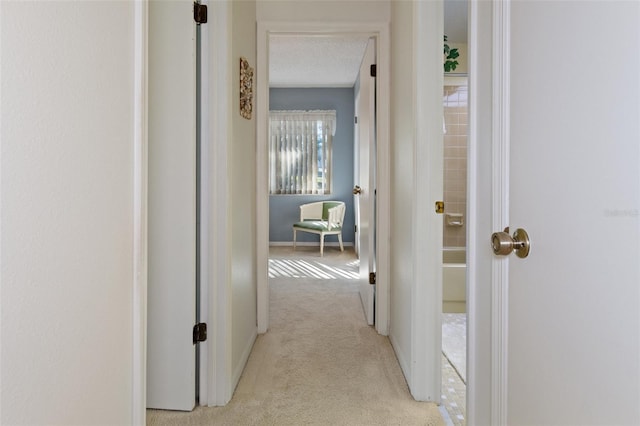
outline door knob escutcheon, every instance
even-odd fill
[[[491,241],[494,254],[506,256],[515,251],[516,257],[525,258],[529,255],[530,249],[530,239],[525,229],[519,228],[514,232],[513,236],[509,235],[509,226],[504,231],[492,233]]]

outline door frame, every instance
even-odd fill
[[[203,111],[202,130],[202,166],[201,251],[201,298],[200,303],[201,315],[209,325],[206,344],[200,346],[200,387],[199,406],[224,406],[230,401],[234,390],[232,366],[232,331],[231,308],[232,302],[230,245],[231,241],[230,225],[231,216],[228,209],[230,193],[228,157],[231,131],[229,120],[234,93],[228,81],[232,80],[230,67],[231,39],[232,5],[228,2],[200,0],[209,7],[209,23],[202,26],[202,69]]]
[[[148,153],[147,149],[148,135],[147,117],[148,109],[147,82],[148,58],[148,1],[134,2],[134,86],[133,180],[133,245],[132,332],[132,425],[146,425],[146,367],[147,349],[146,345],[147,323],[147,219],[148,215],[147,202],[148,174],[147,165]]]
[[[376,55],[379,74],[376,80],[378,99],[390,100],[390,44],[388,23],[337,22],[285,22],[257,21],[257,109],[257,153],[256,200],[257,234],[256,238],[257,276],[257,311],[258,333],[265,333],[269,327],[269,293],[268,270],[269,232],[268,156],[267,142],[268,136],[269,88],[268,82],[269,46],[269,35],[274,34],[305,35],[316,34],[358,34],[376,37]],[[389,281],[390,195],[390,171],[389,148],[390,120],[389,101],[378,101],[377,106],[377,122],[376,127],[378,139],[377,150],[378,197],[376,227],[378,237],[377,242],[377,258],[376,321],[375,328],[379,334],[388,335],[389,325],[390,292]]]
[[[469,61],[469,114],[467,260],[467,424],[507,425],[508,323],[508,260],[496,258],[490,249],[489,240],[492,232],[503,229],[509,222],[508,198],[509,194],[509,143],[510,65],[510,0],[499,2],[483,2],[469,1],[468,43]],[[491,200],[491,211],[479,210],[481,199]]]

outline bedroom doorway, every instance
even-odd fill
[[[274,35],[270,37],[269,62],[270,73],[269,104],[271,125],[269,147],[269,247],[290,247],[292,236],[291,225],[300,220],[300,208],[305,204],[309,210],[314,203],[331,201],[344,203],[345,209],[344,219],[341,224],[341,237],[346,251],[354,251],[360,262],[359,270],[363,305],[368,324],[373,325],[373,285],[369,283],[369,275],[373,270],[374,249],[373,239],[375,224],[369,219],[374,217],[373,206],[375,190],[375,156],[375,120],[374,111],[375,89],[375,77],[370,75],[370,68],[375,62],[375,40],[365,35],[346,35],[317,36],[295,35]],[[300,251],[302,247],[315,247],[317,253],[319,234],[297,232],[296,245]],[[307,125],[316,118],[324,131],[316,136],[305,132],[298,134],[298,129],[308,129]],[[336,250],[340,243],[336,235],[328,235],[323,238],[328,250]],[[317,143],[317,148],[309,149],[309,140]],[[316,57],[326,58],[318,64],[313,62]],[[298,141],[291,146],[290,140]]]
[[[269,79],[272,75],[272,66],[269,62],[269,58],[264,52],[271,52],[278,42],[296,37],[313,39],[317,42],[321,38],[337,39],[354,38],[364,40],[364,45],[371,36],[378,40],[377,53],[380,60],[388,61],[388,42],[386,29],[366,27],[355,23],[352,29],[346,32],[341,24],[338,29],[336,24],[318,25],[318,28],[309,29],[313,36],[295,29],[288,29],[286,25],[267,25],[258,24],[258,73],[262,69],[269,69]],[[265,333],[269,326],[269,286],[267,273],[268,267],[268,247],[291,243],[291,225],[298,220],[298,206],[304,202],[299,195],[280,196],[278,202],[288,203],[289,220],[283,220],[285,229],[279,238],[274,231],[271,220],[259,219],[258,230],[258,332]],[[312,88],[298,82],[297,87],[279,88],[269,88],[266,84],[262,87],[258,84],[258,100],[263,102],[258,105],[258,211],[264,211],[263,206],[270,210],[270,216],[282,217],[282,212],[272,210],[274,202],[266,186],[269,174],[268,154],[267,150],[268,114],[269,108],[284,108],[283,104],[274,102],[272,98],[282,100],[276,90],[285,90],[286,96],[292,98],[301,97],[308,101],[309,96],[293,94],[299,89],[301,93]],[[383,302],[376,305],[376,330],[383,335],[388,333],[388,280],[378,274],[378,292],[376,296]],[[377,152],[384,151],[382,158],[388,159],[388,105],[379,106],[377,114],[385,116],[376,125],[376,135],[385,135],[375,148]],[[340,191],[346,202],[352,205],[354,184],[353,178],[353,147],[347,156],[333,156],[333,161],[347,161],[348,179],[339,179],[349,183]],[[341,86],[329,88],[325,85],[319,92],[330,90],[344,90],[351,91],[350,104],[344,117],[351,129],[350,145],[353,141],[354,111],[353,80]],[[376,254],[378,269],[388,272],[388,252],[386,248]],[[344,229],[355,236],[354,212],[351,206],[351,213],[346,215]],[[388,92],[388,75],[375,83],[380,96],[387,96]],[[377,224],[383,223],[384,228],[388,229],[388,212],[375,215]],[[285,106],[304,110],[330,107],[321,105],[297,104],[300,106]],[[381,177],[378,172],[378,177],[388,183],[388,166],[385,167]],[[322,198],[329,200],[334,198],[339,194],[336,190],[329,194],[325,194]],[[351,238],[347,245],[352,251],[355,238]],[[362,49],[355,65],[359,67],[362,57]],[[266,81],[258,75],[258,82]],[[339,180],[333,178],[334,185]],[[374,188],[374,193],[382,194]],[[306,243],[316,244],[313,240]],[[266,48],[261,55],[262,47]]]

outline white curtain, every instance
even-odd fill
[[[269,185],[271,194],[329,194],[331,187],[331,167],[332,139],[335,134],[336,126],[336,110],[329,111],[270,111],[269,156]],[[317,143],[321,141],[321,150]]]

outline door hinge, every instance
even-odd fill
[[[374,272],[370,272],[369,275],[369,283],[373,285],[374,284],[376,284],[376,273]]]
[[[357,225],[354,225],[354,232],[357,233]]]
[[[442,201],[436,201],[435,204],[435,212],[438,214],[443,214],[445,210],[445,203]]]
[[[357,124],[358,123],[358,119],[356,115],[354,118],[354,123]]]
[[[194,3],[194,19],[197,24],[202,24],[207,23],[208,14],[207,7],[206,5],[195,2]]]
[[[193,344],[206,341],[207,337],[207,324],[205,323],[197,323],[193,328]]]
[[[370,76],[373,77],[377,77],[377,66],[376,64],[372,64],[370,67]]]

